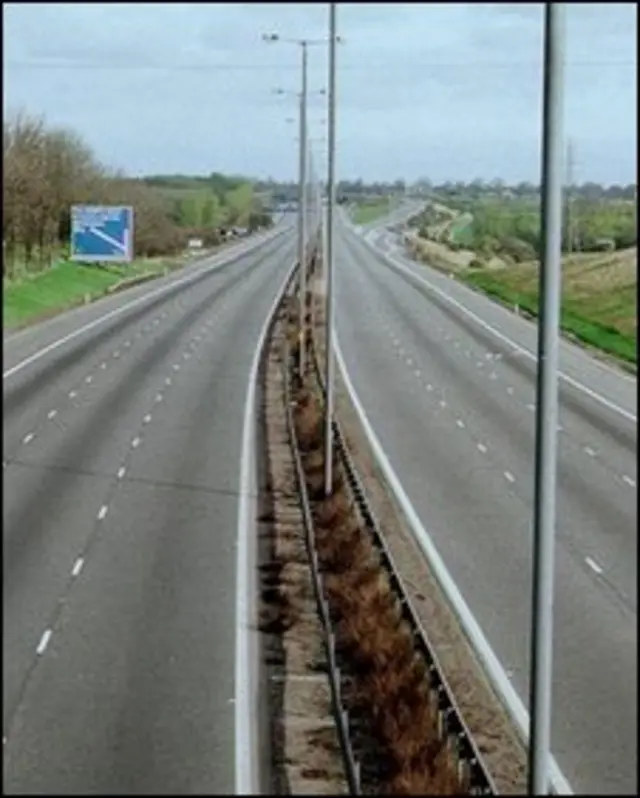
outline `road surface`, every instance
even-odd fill
[[[340,220],[336,242],[336,312],[338,336],[350,377],[371,423],[395,471],[453,577],[527,706],[534,445],[535,361],[535,327],[433,270],[404,260],[404,265],[477,315],[473,317],[383,261]],[[596,362],[575,346],[562,344],[554,658],[553,753],[575,792],[635,794],[637,766],[637,490],[636,381]]]
[[[208,264],[125,293],[5,339],[4,351],[3,716],[5,794],[230,794],[234,789],[234,706],[236,547],[239,478],[245,392],[259,333],[294,258],[295,237],[290,229],[216,270],[201,271]]]

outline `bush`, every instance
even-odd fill
[[[265,228],[271,226],[273,222],[273,220],[270,214],[264,211],[253,211],[249,214],[247,227],[250,232],[253,232],[261,228]]]
[[[502,243],[502,247],[506,253],[512,256],[516,262],[522,262],[532,260],[536,257],[536,251],[532,245],[515,237],[506,237]]]

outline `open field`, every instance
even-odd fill
[[[381,198],[377,200],[364,202],[356,205],[353,210],[352,217],[355,224],[363,225],[368,224],[389,213],[392,208],[392,203],[390,198]]]

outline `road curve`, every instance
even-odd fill
[[[463,287],[416,264],[411,271],[424,277],[516,341],[516,348],[407,275],[392,269],[340,221],[336,241],[336,324],[341,347],[353,385],[398,477],[472,611],[527,706],[530,605],[535,378],[535,363],[521,353],[529,327],[516,328],[483,297],[453,291]],[[561,384],[554,657],[553,754],[576,792],[595,794],[635,794],[637,725],[637,595],[636,426],[629,397],[635,384],[609,370],[605,378],[593,384],[602,367],[563,345],[562,369],[629,415],[620,414],[569,382]]]
[[[262,325],[294,259],[295,241],[290,229],[213,270],[208,262],[162,284],[118,296],[5,340],[3,566],[4,676],[3,683],[4,791],[10,794],[230,794],[234,788],[234,686],[236,541],[243,404],[250,367]],[[153,298],[130,307],[132,300],[154,293]],[[100,316],[119,311],[95,324]]]

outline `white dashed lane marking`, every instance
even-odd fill
[[[169,377],[168,376],[165,380],[165,384],[167,385],[171,385],[171,378]]]
[[[40,640],[36,650],[37,655],[42,655],[45,651],[49,643],[52,633],[51,629],[47,629],[43,634]]]
[[[103,505],[100,510],[97,517],[101,522],[106,516],[108,511],[108,507],[105,505]]]
[[[102,362],[100,365],[100,369],[104,370],[108,367],[107,366],[106,362]]]
[[[53,409],[47,414],[47,418],[51,420],[52,419],[57,415],[57,410]]]
[[[86,377],[85,380],[86,383],[89,384],[92,382],[93,378],[90,374],[89,376]]]
[[[151,420],[151,416],[150,414],[146,414],[143,419],[143,423],[148,424]]]
[[[136,437],[132,440],[131,445],[133,448],[137,448],[138,447],[140,443],[140,438],[138,437]]]
[[[413,366],[413,359],[405,355],[405,351],[401,345],[399,339],[389,330],[390,337],[400,356],[405,358],[406,363],[409,367]],[[486,361],[500,361],[503,357],[501,353],[486,352],[484,356]],[[636,487],[636,480],[625,474],[621,479],[631,487]],[[597,453],[591,446],[584,446],[583,450],[589,457],[596,457]],[[508,482],[515,483],[515,477],[510,471],[504,471],[504,477]],[[603,570],[598,565],[587,557],[588,564],[599,573]],[[526,403],[526,409],[530,412],[536,412],[536,403]],[[483,443],[478,443],[477,448],[483,454],[487,452],[487,448]],[[494,380],[498,379],[498,375],[494,369],[489,373],[489,379]],[[511,396],[515,395],[513,386],[507,386],[506,391]],[[456,424],[461,429],[465,427],[464,421],[457,419]],[[424,388],[430,393],[433,389],[432,383],[427,383]],[[476,363],[478,369],[484,368],[484,362],[479,359]],[[460,346],[460,342],[453,339],[453,345],[457,350]],[[441,408],[446,408],[446,400],[440,400],[439,404]],[[414,375],[419,378],[422,372],[418,369],[414,369]],[[473,353],[469,350],[465,350],[466,357],[471,357]],[[563,432],[563,427],[558,423],[557,428],[558,433]],[[451,340],[449,334],[443,333],[444,340]],[[174,365],[175,371],[179,368]],[[195,340],[199,340],[197,335]]]
[[[590,568],[597,574],[602,574],[603,570],[591,557],[587,556],[585,559],[585,561]]]
[[[79,557],[74,564],[72,571],[72,576],[76,577],[79,574],[83,567],[84,563],[84,559],[81,557]]]
[[[77,396],[77,392],[74,390],[73,390],[69,392],[68,396],[73,399],[74,398]]]
[[[23,441],[24,444],[27,444],[34,439],[35,436],[34,433],[28,433],[28,434],[24,436]]]
[[[115,350],[117,351],[114,351],[113,356],[114,358],[118,358],[120,354],[119,350]]]
[[[155,401],[158,403],[162,401],[162,395],[158,393],[155,398]]]
[[[124,476],[126,472],[126,471],[125,467],[120,467],[120,468],[117,473],[117,477],[118,479],[122,479]]]

